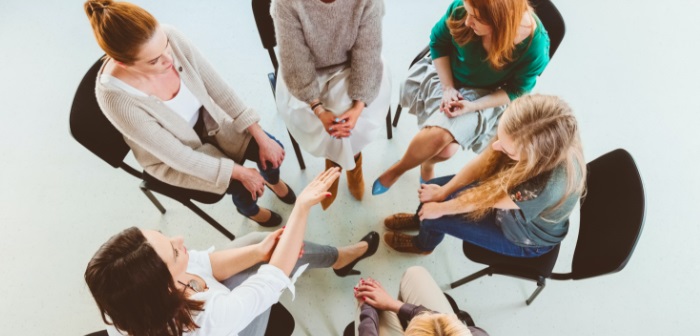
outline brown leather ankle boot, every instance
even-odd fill
[[[339,179],[336,179],[327,191],[331,193],[331,196],[329,197],[324,198],[321,202],[321,203],[323,210],[326,210],[333,203],[336,198],[337,194]],[[325,169],[327,170],[333,167],[340,167],[336,163],[330,160],[326,159],[325,162]]]
[[[364,193],[365,184],[364,183],[362,168],[362,154],[360,153],[355,161],[356,167],[352,170],[346,171],[347,176],[348,180],[348,184],[349,190],[353,197],[358,200],[362,200]]]

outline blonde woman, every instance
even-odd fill
[[[384,119],[390,104],[391,86],[389,73],[381,58],[382,38],[382,20],[384,13],[383,0],[272,0],[271,13],[274,22],[280,57],[280,69],[276,86],[276,98],[279,115],[285,122],[289,131],[304,150],[317,157],[325,158],[326,169],[337,165],[346,170],[349,190],[352,196],[359,201],[363,198],[365,185],[362,170],[362,149],[376,138],[377,131],[384,125]],[[327,209],[336,198],[337,182],[330,189],[333,196],[322,202],[322,208]]]
[[[570,107],[557,96],[529,95],[515,100],[505,112],[498,127],[497,136],[488,148],[455,175],[433,179],[419,189],[420,206],[416,214],[395,214],[384,220],[386,228],[393,231],[384,234],[384,240],[392,248],[401,252],[428,254],[449,234],[497,253],[519,257],[536,257],[549,251],[563,240],[568,230],[568,217],[584,191],[586,171],[576,120]],[[403,230],[420,230],[417,236],[394,232]]]
[[[449,313],[453,311],[452,307],[434,280],[424,267],[414,266],[406,270],[401,280],[398,300],[390,296],[379,282],[371,278],[361,280],[354,289],[354,294],[360,304],[360,319],[357,333],[361,336],[373,336],[377,335],[388,336],[396,335],[429,336],[437,335],[450,336],[489,336],[483,329],[473,326],[468,327],[453,314]],[[404,325],[407,325],[404,332]]]
[[[420,179],[422,183],[434,177],[434,165],[453,156],[459,148],[481,152],[494,135],[497,123],[506,106],[513,100],[530,91],[549,61],[549,38],[543,26],[526,0],[457,0],[452,3],[443,17],[431,30],[430,55],[416,63],[409,71],[409,75],[402,88],[401,105],[417,116],[420,131],[412,140],[402,158],[382,174],[373,184],[372,193],[376,195],[384,193],[407,171],[421,165]]]

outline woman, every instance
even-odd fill
[[[276,97],[279,114],[285,122],[289,131],[303,148],[314,156],[326,158],[326,169],[337,165],[347,171],[349,191],[355,199],[361,200],[364,193],[361,150],[373,140],[377,130],[381,128],[390,103],[390,76],[381,59],[382,32],[381,21],[384,14],[383,0],[273,0],[271,7],[271,14],[274,21],[280,56],[280,70],[276,88]],[[335,195],[321,203],[326,210],[335,199],[337,183],[329,190]]]
[[[407,269],[401,279],[399,294],[397,300],[390,296],[379,282],[371,278],[361,280],[354,289],[354,294],[361,306],[358,332],[359,336],[373,336],[380,335],[384,336],[399,335],[425,336],[432,335],[457,336],[489,336],[483,329],[473,326],[468,327],[459,320],[456,315],[450,313],[453,309],[437,284],[424,267],[414,266]]]
[[[386,232],[383,239],[392,248],[401,252],[428,254],[449,234],[494,252],[517,257],[535,257],[548,252],[563,240],[568,230],[568,217],[584,192],[586,171],[576,120],[570,107],[557,96],[529,95],[515,100],[506,110],[498,127],[496,138],[487,149],[455,175],[437,178],[421,186],[419,193],[421,204],[417,214],[396,214],[385,219],[385,226],[391,230],[420,230],[416,237],[397,232]]]
[[[238,212],[267,228],[281,224],[281,216],[267,209],[258,207],[256,201],[268,186],[284,203],[294,204],[295,194],[279,177],[279,168],[285,156],[282,144],[262,129],[258,123],[260,116],[244,104],[189,41],[172,27],[161,26],[150,13],[133,4],[108,0],[89,0],[83,5],[97,41],[107,55],[96,82],[96,95],[100,108],[113,125],[121,132],[145,172],[166,183],[180,187],[220,194],[230,193]],[[255,160],[260,171],[242,166],[245,160]]]
[[[494,135],[497,123],[507,104],[531,90],[549,61],[549,39],[546,31],[526,0],[457,0],[452,3],[444,17],[434,26],[431,34],[430,55],[415,64],[409,71],[409,75],[402,89],[401,105],[417,116],[420,130],[410,143],[403,157],[380,176],[373,185],[372,193],[376,195],[384,193],[407,171],[421,165],[420,182],[427,181],[434,177],[434,165],[453,156],[459,147],[479,153]]]
[[[306,264],[311,268],[332,267],[342,276],[346,275],[358,261],[375,253],[379,241],[377,232],[370,233],[359,243],[338,249],[302,241],[306,228],[309,209],[328,195],[327,189],[340,174],[335,167],[321,174],[307,186],[300,195],[285,227],[272,233],[257,243],[239,248],[210,253],[186,250],[181,237],[168,238],[156,231],[129,228],[114,236],[101,247],[89,262],[85,274],[85,279],[106,323],[112,325],[108,330],[111,335],[253,335],[263,335],[266,329],[268,309],[277,302],[284,288],[293,289],[293,281],[288,278],[298,266]]]

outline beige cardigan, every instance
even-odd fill
[[[112,85],[101,83],[98,76],[96,84],[96,94],[99,105],[105,115],[123,135],[127,143],[133,151],[136,159],[147,173],[171,185],[222,194],[228,187],[235,162],[241,163],[251,136],[246,129],[261,119],[252,108],[247,107],[200,53],[182,34],[173,28],[162,25],[172,47],[175,67],[185,84],[204,106],[201,111],[207,135],[215,139],[221,150],[210,144],[203,144],[193,128],[155,96],[136,96]]]

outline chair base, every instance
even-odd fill
[[[515,275],[511,273],[505,272],[499,272],[497,267],[492,266],[481,270],[461,279],[454,282],[449,285],[453,289],[460,286],[477,279],[482,277],[486,275],[492,276],[494,273],[499,274],[513,276],[528,280],[533,280],[537,282],[537,287],[531,295],[526,301],[526,305],[530,305],[542,291],[546,285],[546,278],[542,276],[531,277],[519,275]]]

